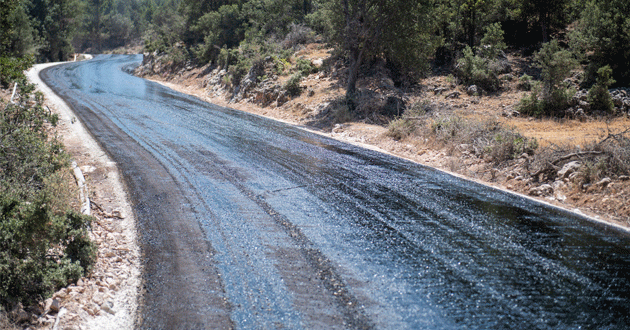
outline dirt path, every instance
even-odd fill
[[[57,300],[61,308],[58,313],[50,312],[38,319],[41,328],[49,328],[58,323],[58,329],[134,329],[137,298],[140,285],[140,254],[136,238],[136,228],[135,219],[116,164],[109,157],[92,137],[65,102],[55,94],[39,79],[39,72],[45,68],[59,63],[37,65],[26,73],[28,77],[46,97],[46,103],[60,118],[56,131],[61,137],[66,149],[77,163],[86,178],[90,199],[92,203],[92,214],[97,220],[92,224],[91,237],[98,245],[98,258],[94,269],[90,275],[81,279],[75,284],[56,292],[47,303]]]

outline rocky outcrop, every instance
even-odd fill
[[[588,98],[588,90],[584,89],[577,91],[573,96],[569,103],[570,103],[570,108],[566,110],[566,115],[571,118],[584,119],[590,114],[600,115],[600,113],[594,113],[591,108]],[[619,115],[627,114],[630,115],[630,88],[617,88],[609,90],[614,106],[614,114]]]

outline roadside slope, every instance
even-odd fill
[[[630,206],[626,203],[630,195],[630,180],[625,176],[593,181],[593,184],[580,186],[576,179],[539,180],[530,176],[535,170],[536,156],[519,157],[507,165],[497,166],[490,160],[467,151],[468,144],[445,147],[423,136],[397,140],[389,136],[387,128],[371,119],[352,120],[351,116],[343,116],[343,108],[336,103],[344,96],[342,90],[344,70],[335,66],[306,77],[300,83],[302,95],[284,100],[281,95],[273,102],[285,76],[265,80],[247,92],[233,92],[221,79],[226,70],[207,66],[198,68],[188,67],[179,71],[170,71],[157,60],[150,57],[135,73],[141,76],[164,84],[183,93],[194,95],[208,102],[268,117],[304,127],[343,141],[379,149],[385,152],[452,173],[497,188],[510,191],[589,216],[595,220],[626,228],[630,228]],[[574,120],[537,119],[513,115],[514,106],[525,94],[516,87],[518,79],[507,83],[506,92],[499,95],[469,96],[462,86],[457,86],[445,76],[432,76],[422,80],[416,91],[400,92],[407,105],[413,106],[424,101],[439,105],[441,112],[429,115],[457,116],[461,119],[481,119],[499,122],[507,128],[514,127],[526,137],[537,139],[542,148],[538,152],[551,146],[565,147],[565,154],[571,154],[573,149],[604,139],[607,134],[616,134],[630,127],[630,118],[593,118],[585,122]],[[366,77],[358,83],[367,94],[372,90],[377,97],[370,100],[378,103],[379,99],[388,99],[393,89],[386,75],[377,74],[373,77]],[[294,55],[317,63],[331,55],[312,45]]]
[[[92,209],[92,214],[97,220],[92,224],[91,237],[98,246],[97,262],[90,276],[80,279],[77,283],[55,293],[51,299],[58,300],[62,309],[56,316],[61,328],[70,327],[92,329],[133,329],[140,283],[140,253],[136,238],[136,222],[117,166],[92,137],[65,102],[54,93],[39,77],[39,72],[45,68],[59,63],[37,64],[27,72],[27,77],[45,95],[47,106],[60,117],[56,132],[60,135],[66,149],[82,170],[86,178]],[[48,315],[41,325],[48,326],[54,319],[55,315]]]

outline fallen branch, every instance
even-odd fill
[[[554,170],[558,170],[560,168],[556,165],[562,161],[568,160],[574,157],[593,156],[600,155],[604,153],[601,151],[596,151],[584,151],[572,153],[558,158],[551,162],[548,162],[546,166],[543,167],[536,172],[530,175],[533,177],[536,177],[543,173]]]
[[[604,154],[603,153],[602,151],[581,151],[583,152],[578,152],[570,154],[564,156],[559,158],[552,162],[552,165],[555,165],[560,162],[566,160],[570,159],[574,157],[591,156]]]
[[[91,205],[92,206],[96,209],[102,213],[105,213],[105,211],[99,204],[94,201],[95,200],[90,199]]]

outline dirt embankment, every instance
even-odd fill
[[[28,77],[46,97],[46,105],[61,118],[54,132],[60,136],[67,150],[82,171],[86,181],[88,196],[91,203],[91,215],[95,217],[90,233],[91,238],[98,246],[97,261],[92,272],[77,282],[56,292],[53,296],[27,316],[20,324],[36,329],[117,329],[132,329],[136,320],[137,298],[140,285],[140,253],[136,238],[135,219],[116,165],[101,148],[77,119],[71,109],[39,79],[39,71],[52,64],[41,64],[26,72]]]
[[[551,204],[588,215],[597,220],[626,228],[630,228],[630,179],[623,175],[605,177],[589,183],[579,179],[585,175],[575,165],[587,160],[581,158],[579,152],[573,157],[557,161],[612,135],[626,131],[625,139],[629,136],[630,120],[627,115],[611,118],[582,118],[570,120],[540,119],[519,116],[513,109],[526,92],[517,89],[519,75],[528,68],[520,66],[523,59],[509,58],[512,72],[502,77],[504,87],[499,94],[468,95],[466,86],[458,85],[452,76],[436,74],[423,80],[416,86],[405,90],[395,87],[389,73],[383,68],[360,80],[358,88],[365,99],[362,120],[357,120],[338,106],[343,94],[345,68],[341,65],[333,63],[306,77],[300,83],[302,94],[293,98],[282,91],[290,75],[276,76],[268,68],[254,74],[265,77],[262,81],[255,80],[252,71],[236,88],[224,78],[227,72],[209,67],[176,69],[167,62],[151,56],[145,58],[145,63],[137,70],[137,74],[162,83],[176,90],[199,97],[209,102],[299,125],[340,140],[373,148],[466,177],[479,182],[526,195]],[[400,114],[384,113],[382,109],[395,112],[401,102],[409,106],[423,100],[439,105],[442,112],[455,114],[461,118],[492,119],[507,127],[514,127],[521,135],[538,140],[539,147],[535,155],[524,155],[510,162],[498,165],[488,159],[466,151],[465,145],[446,147],[427,138],[415,136],[397,140],[389,136],[385,117]],[[313,44],[296,53],[295,57],[309,60],[316,66],[326,63],[330,56],[329,51],[318,44]],[[534,175],[537,167],[546,166],[545,162],[555,162],[544,175]]]

